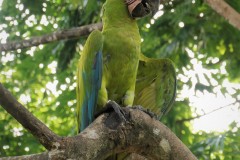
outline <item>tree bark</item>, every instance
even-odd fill
[[[61,40],[78,38],[82,36],[84,36],[89,35],[92,31],[97,29],[101,30],[102,26],[102,23],[95,23],[97,24],[92,24],[74,28],[66,30],[59,31],[49,34],[37,37],[34,37],[27,40],[18,41],[14,42],[9,42],[5,44],[0,44],[0,52],[3,51],[9,51],[14,50],[21,49],[25,48],[39,45]]]
[[[223,0],[205,0],[206,3],[220,15],[224,17],[231,25],[240,30],[240,14],[228,4]]]
[[[195,160],[197,159],[190,151],[167,127],[157,120],[154,119],[145,113],[137,109],[131,108],[122,108],[127,122],[121,122],[115,112],[106,113],[99,116],[91,125],[78,135],[70,137],[64,137],[60,138],[49,130],[46,126],[24,108],[20,103],[16,101],[8,91],[0,84],[0,105],[6,110],[15,118],[39,140],[41,144],[45,146],[48,150],[48,152],[41,154],[27,156],[13,157],[8,157],[9,160],[14,159],[31,159],[31,156],[35,156],[36,160],[38,158],[53,160],[70,159],[98,160],[104,159],[113,154],[124,152],[129,153],[136,153],[149,159],[168,160]],[[50,142],[46,142],[47,139]]]

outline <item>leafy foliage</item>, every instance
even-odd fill
[[[139,21],[140,30],[143,40],[142,51],[145,55],[156,58],[167,57],[174,61],[177,69],[178,79],[178,98],[173,108],[163,121],[190,148],[199,159],[240,159],[239,123],[233,122],[228,131],[219,132],[194,132],[191,119],[196,114],[188,95],[183,94],[183,90],[195,90],[192,94],[205,93],[221,94],[239,101],[240,88],[224,85],[226,81],[240,83],[240,55],[240,31],[234,28],[224,19],[217,14],[202,1],[188,0],[172,0],[160,5],[160,10],[153,18],[149,17]],[[86,38],[56,42],[27,49],[0,53],[0,81],[36,116],[59,135],[67,136],[76,134],[75,111],[76,64]],[[57,30],[75,27],[100,21],[100,11],[104,0],[93,1],[79,0],[40,0],[36,1],[20,0],[4,0],[0,12],[0,40],[2,44],[6,41],[19,40],[52,32]],[[0,107],[0,156],[22,155],[41,152],[45,149],[29,133]],[[229,4],[238,11],[240,11],[240,0],[227,0]]]

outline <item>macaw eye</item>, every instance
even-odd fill
[[[140,18],[145,16],[149,14],[150,12],[150,7],[146,1],[147,0],[130,0],[126,3],[128,4],[128,8],[130,15],[134,18]]]
[[[142,3],[144,7],[149,8],[150,6],[146,0],[143,0]]]

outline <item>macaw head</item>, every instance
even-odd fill
[[[135,18],[140,18],[144,17],[149,14],[153,15],[158,11],[158,7],[160,2],[159,1],[161,0],[125,0],[126,4],[127,2],[129,12],[132,17]]]

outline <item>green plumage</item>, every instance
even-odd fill
[[[175,99],[176,93],[176,76],[173,62],[171,60],[167,59],[158,59],[148,58],[143,55],[140,56],[137,77],[135,95],[134,104],[136,105],[140,105],[148,109],[158,115],[159,119],[170,110]]]
[[[86,43],[78,65],[78,72],[77,101],[77,105],[78,131],[82,130],[92,122],[93,113],[100,109],[99,107],[104,107],[108,100],[113,100],[124,106],[133,105],[135,88],[136,77],[139,60],[141,39],[136,21],[130,17],[125,0],[107,0],[103,7],[103,31],[94,31],[89,37]],[[97,94],[95,93],[97,86],[92,86],[99,82],[93,82],[92,77],[94,77],[93,73],[95,73],[94,63],[99,60],[95,57],[97,53],[101,53],[103,66],[101,68],[101,87]],[[94,100],[93,95],[97,95],[97,102]]]
[[[78,65],[77,88],[77,107],[78,129],[79,132],[86,128],[93,120],[94,113],[104,107],[108,100],[113,100],[123,106],[141,105],[159,115],[160,117],[169,111],[174,101],[176,92],[176,77],[173,63],[168,59],[154,59],[148,58],[142,55],[140,49],[141,39],[138,27],[135,19],[131,17],[131,13],[129,13],[128,8],[124,0],[106,0],[106,1],[103,7],[103,32],[95,31],[91,33],[87,40]],[[140,18],[142,13],[137,10],[133,10]],[[151,4],[150,6],[154,6],[156,9],[156,5]],[[141,4],[142,7],[149,6]],[[158,0],[153,0],[154,2],[158,2]],[[145,16],[145,12],[143,12],[143,16]]]
[[[102,85],[100,92],[98,104],[103,105],[109,100],[113,100],[120,104],[125,106],[132,105],[134,98],[135,84],[138,64],[140,52],[140,36],[138,28],[136,21],[130,17],[124,0],[107,0],[103,8],[103,29],[102,33],[104,38],[103,51],[103,64],[104,62]]]

